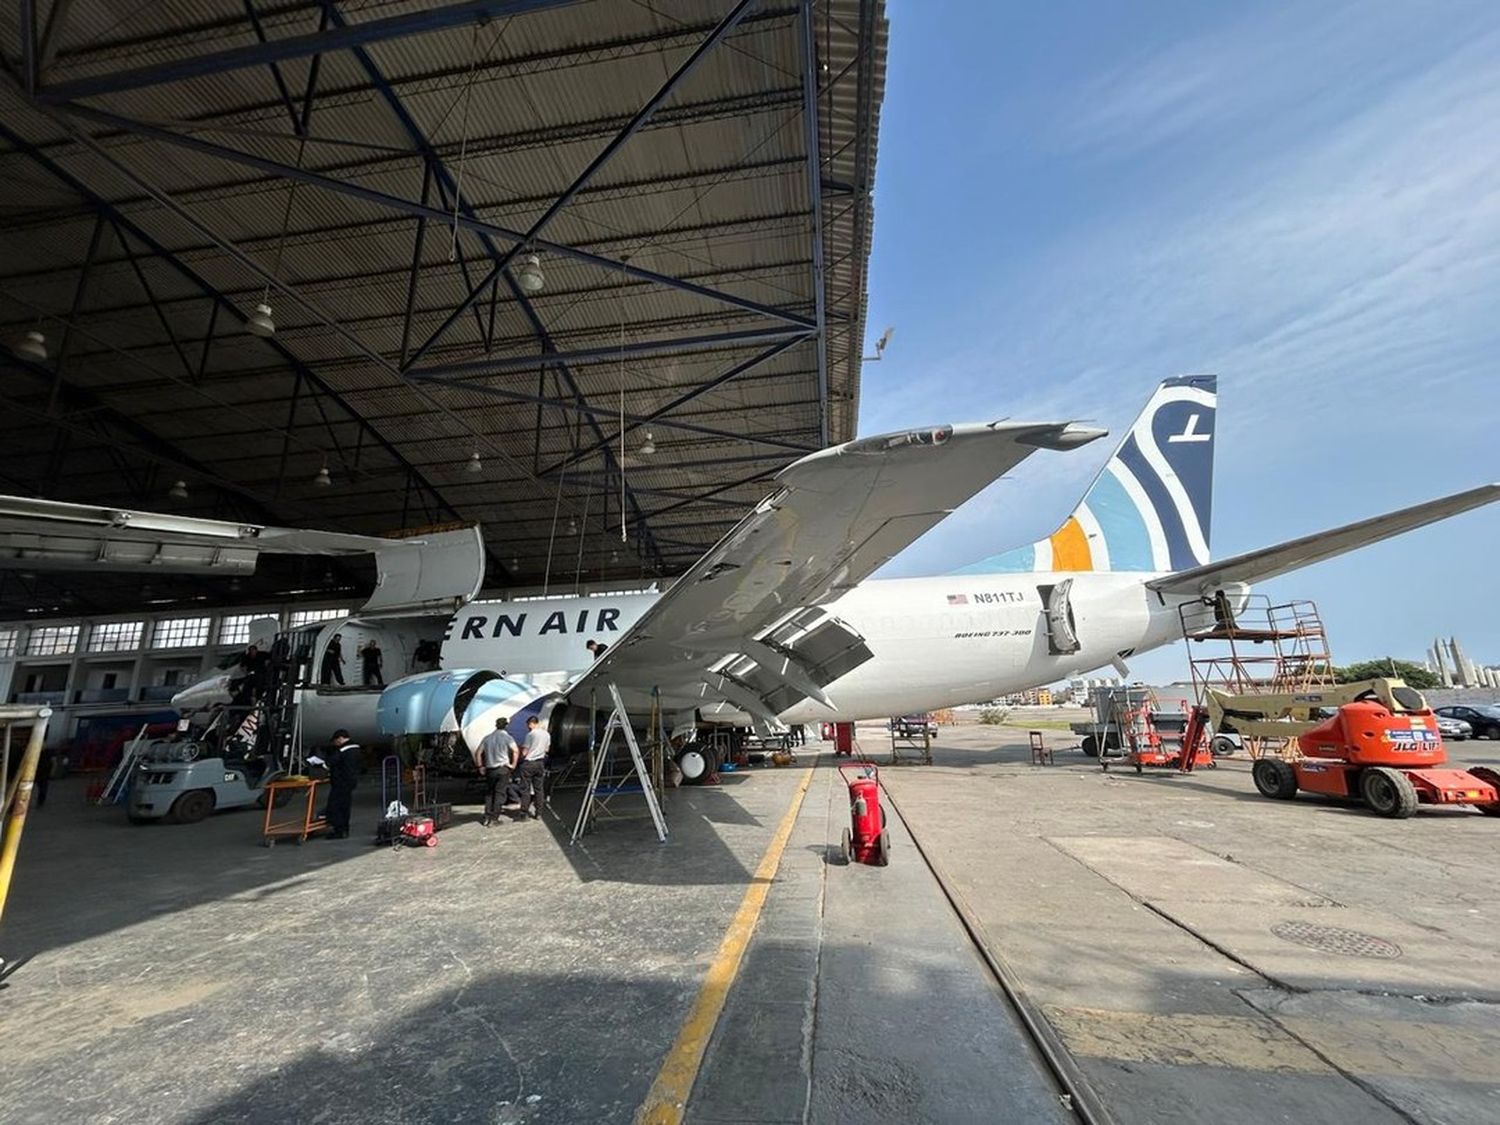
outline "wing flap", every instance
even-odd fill
[[[1485,505],[1500,498],[1500,484],[1489,484],[1392,512],[1180,572],[1147,583],[1150,588],[1167,593],[1206,593],[1229,584],[1254,584],[1332,558],[1365,545],[1398,535]]]

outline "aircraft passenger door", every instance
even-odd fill
[[[1049,652],[1053,655],[1067,655],[1078,651],[1081,646],[1076,634],[1075,620],[1070,601],[1072,577],[1051,586],[1039,586],[1038,591],[1042,599],[1047,629]]]

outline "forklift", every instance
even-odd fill
[[[1435,717],[1421,693],[1398,679],[1380,678],[1295,692],[1233,693],[1211,688],[1204,691],[1204,707],[1216,733],[1294,741],[1300,754],[1294,761],[1265,755],[1254,762],[1251,775],[1260,794],[1286,801],[1305,791],[1358,802],[1387,818],[1409,818],[1420,805],[1470,804],[1486,815],[1500,815],[1500,772],[1483,766],[1468,770],[1449,767]]]
[[[216,705],[202,730],[188,729],[146,745],[126,768],[132,772],[126,813],[131,823],[195,823],[220,810],[264,805],[267,783],[286,775],[300,760],[300,732],[297,713],[299,687],[308,681],[311,665],[310,647],[293,648],[293,634],[279,634],[271,645],[264,684],[248,683],[238,702]]]

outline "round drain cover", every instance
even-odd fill
[[[1287,921],[1272,926],[1271,932],[1279,938],[1323,952],[1347,956],[1392,959],[1403,955],[1399,945],[1377,936],[1346,928],[1294,921]]]

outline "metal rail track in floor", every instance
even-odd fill
[[[1084,1125],[1116,1125],[1116,1121],[1103,1101],[1092,1087],[1054,1029],[1027,995],[1017,975],[991,947],[984,937],[982,926],[968,905],[925,849],[910,820],[904,815],[896,798],[883,784],[880,792],[904,826],[925,866],[930,871],[970,940],[990,971],[1063,1093],[1068,1107]]]

